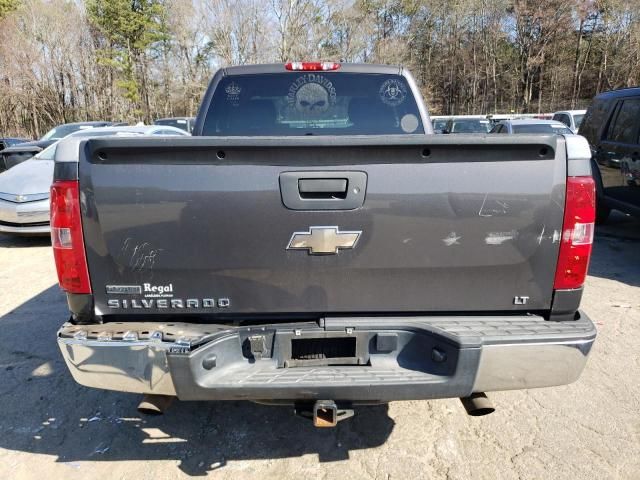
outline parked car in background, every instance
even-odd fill
[[[574,132],[563,123],[551,120],[527,119],[504,120],[497,123],[492,129],[490,133],[509,134],[573,134]]]
[[[11,146],[30,141],[27,139],[11,137],[0,137],[0,151]]]
[[[510,120],[516,118],[514,114],[489,114],[488,113],[487,118],[491,123],[492,127],[494,126],[501,121],[506,120]]]
[[[580,132],[589,142],[592,155],[592,167],[596,181],[597,193],[597,221],[601,223],[607,219],[612,208],[629,214],[640,217],[640,87],[635,87],[601,93],[595,97],[584,118]]]
[[[586,110],[569,110],[565,111],[554,112],[552,119],[556,121],[562,122],[564,124],[576,133],[578,133],[579,129],[584,117]]]
[[[430,118],[432,122],[434,133],[443,133],[450,118],[450,116],[431,116]]]
[[[444,133],[488,133],[491,129],[491,121],[483,117],[453,117],[448,120],[443,132]]]
[[[76,131],[94,128],[110,126],[114,124],[113,122],[99,121],[93,121],[89,122],[82,122],[62,124],[55,127],[48,131],[39,141],[54,140],[52,141],[59,140]]]
[[[37,145],[36,142],[25,142],[23,143],[10,146],[0,151],[0,173],[13,167],[20,163],[25,161],[42,151],[44,147]],[[47,142],[48,146],[53,142]]]
[[[48,234],[50,230],[49,223],[49,190],[53,179],[54,157],[60,141],[56,142],[14,168],[0,175],[0,232],[19,234]],[[127,126],[123,127],[115,127],[93,128],[89,130],[76,131],[62,141],[74,144],[76,155],[78,151],[77,147],[81,141],[89,137],[106,136],[112,135],[121,136],[153,135],[158,136],[190,136],[183,130],[168,126],[150,126],[134,127]]]
[[[27,160],[62,138],[70,134],[79,130],[109,126],[113,125],[113,122],[97,121],[91,122],[83,122],[62,124],[55,127],[38,140],[34,141],[29,141],[6,148],[0,152],[0,172],[7,170],[22,162]]]
[[[56,144],[55,143],[8,171],[0,174],[0,232],[36,235],[49,233],[49,188],[52,181],[53,171],[53,162]]]
[[[195,117],[174,117],[170,118],[164,118],[158,119],[153,123],[156,125],[164,125],[179,128],[186,131],[190,134],[193,130],[195,121]]]

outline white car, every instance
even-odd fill
[[[33,157],[0,174],[0,232],[4,233],[30,235],[49,234],[50,230],[49,221],[49,190],[53,178],[54,158],[57,147],[63,142],[76,142],[75,152],[77,156],[79,143],[86,138],[98,136],[129,136],[146,135],[169,136],[189,136],[190,134],[181,129],[169,126],[159,125],[151,126],[125,126],[93,128],[89,130],[80,130],[51,145]]]
[[[561,111],[553,113],[553,120],[561,122],[567,126],[572,130],[577,133],[587,110],[568,110],[566,111]]]
[[[490,133],[507,134],[573,134],[574,132],[561,122],[550,120],[528,119],[515,119],[513,120],[504,120],[497,123],[492,129]]]

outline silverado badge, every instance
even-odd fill
[[[308,232],[294,232],[288,244],[287,249],[291,250],[296,249],[306,249],[309,254],[313,255],[324,254],[337,254],[339,249],[350,249],[354,248],[362,232],[360,231],[340,231],[338,226],[325,227],[321,226],[311,226]]]

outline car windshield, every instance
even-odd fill
[[[523,133],[557,134],[572,134],[573,132],[567,127],[562,124],[524,124],[520,125],[513,125],[512,129],[514,134]]]
[[[464,120],[454,120],[451,128],[450,133],[488,133],[491,129],[491,123],[489,120],[473,119],[466,119]]]
[[[404,77],[396,74],[375,74],[295,71],[291,72],[260,75],[233,75],[222,78],[215,91],[204,122],[203,134],[215,136],[247,136],[270,135],[286,136],[321,135],[423,134],[424,130],[416,102],[411,89]]]
[[[582,122],[585,115],[583,114],[578,114],[573,116],[574,118],[575,127],[578,128],[579,128]]]
[[[67,124],[58,126],[52,129],[43,136],[40,140],[57,140],[65,137],[70,134],[79,130],[94,128],[90,125],[72,124]]]
[[[57,142],[56,142],[43,150],[34,156],[33,158],[37,160],[53,160],[55,155],[55,153],[57,146]]]

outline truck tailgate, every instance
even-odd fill
[[[214,315],[372,313],[540,311],[550,308],[562,224],[566,173],[566,147],[562,136],[419,136],[398,137],[208,138],[163,139],[107,138],[88,140],[81,149],[79,170],[85,243],[96,312],[100,314],[154,314],[183,312]]]

